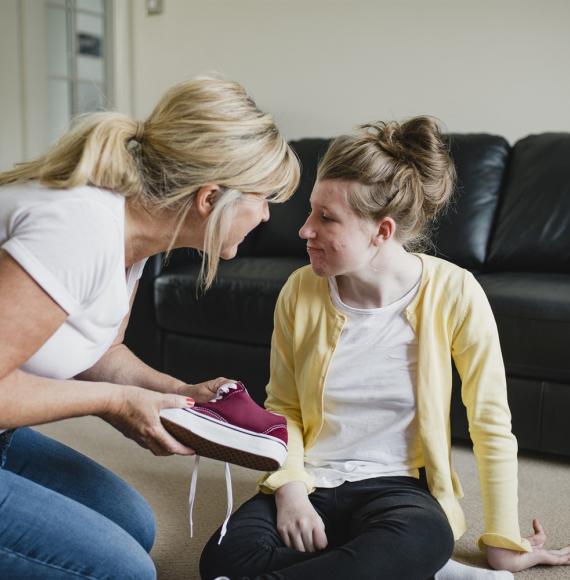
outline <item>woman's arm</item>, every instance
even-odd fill
[[[186,384],[184,382],[170,375],[155,370],[140,359],[122,342],[112,345],[102,357],[90,368],[75,377],[80,380],[97,382],[102,381],[117,384],[129,384],[164,393],[177,393],[177,388]]]
[[[191,455],[193,451],[176,440],[162,426],[159,415],[161,408],[182,408],[189,405],[185,396],[157,393],[136,386],[53,379],[36,376],[16,369],[0,381],[0,428],[7,429],[36,425],[69,418],[90,415],[98,416],[109,423],[126,436],[157,455],[168,455],[172,454]]]
[[[118,331],[117,336],[105,354],[91,367],[75,377],[80,380],[96,382],[102,381],[117,384],[129,384],[165,393],[175,393],[178,386],[183,385],[183,382],[167,374],[156,371],[141,360],[124,344],[124,337],[129,321],[139,282],[137,282],[131,295],[129,311],[124,318]]]
[[[169,407],[184,407],[188,405],[186,397],[169,394],[156,393],[130,385],[113,385],[104,381],[92,383],[45,378],[21,371],[20,367],[54,334],[67,318],[67,314],[8,253],[0,250],[0,365],[0,428],[12,428],[43,423],[83,415],[98,415],[112,424],[124,434],[157,454],[189,454],[193,452],[178,442],[161,426],[159,415],[159,409]]]
[[[7,429],[40,424],[83,415],[103,415],[112,410],[113,406],[118,404],[121,394],[117,386],[106,383],[95,383],[87,384],[79,381],[50,379],[27,373],[16,369],[0,380],[0,428]]]
[[[216,395],[218,387],[232,380],[222,377],[201,383],[190,385],[170,375],[157,371],[138,358],[123,342],[138,287],[138,281],[131,295],[129,311],[122,321],[116,338],[105,354],[90,368],[76,376],[77,379],[94,382],[105,382],[126,385],[133,385],[161,393],[171,393],[189,397],[198,402],[206,402]]]

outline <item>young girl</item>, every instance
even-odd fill
[[[385,578],[389,580],[499,577],[512,575],[471,568],[449,561],[455,540],[465,532],[466,523],[457,498],[462,490],[450,463],[450,405],[453,361],[462,378],[462,392],[480,474],[486,529],[479,542],[492,567],[515,571],[540,563],[568,564],[570,549],[556,553],[543,550],[544,534],[538,522],[530,540],[521,538],[517,512],[517,441],[512,434],[504,371],[495,321],[483,290],[468,271],[438,258],[408,251],[424,240],[427,224],[446,206],[454,186],[454,169],[435,121],[420,116],[403,123],[363,125],[356,134],[335,140],[320,164],[311,200],[311,212],[299,235],[306,240],[311,265],[294,272],[282,290],[276,307],[267,408],[288,417],[289,455],[283,468],[262,478],[260,492],[238,510],[220,547],[214,535],[202,554],[201,571],[204,580],[223,575],[235,578],[355,579]]]

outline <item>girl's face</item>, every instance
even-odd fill
[[[348,204],[347,194],[351,187],[359,187],[356,183],[339,180],[325,180],[316,182],[310,199],[311,212],[299,232],[300,237],[307,241],[307,249],[314,272],[319,276],[330,276],[345,275],[358,272],[367,267],[379,249],[374,242],[377,235],[377,226],[371,221],[362,219],[355,214]]]
[[[260,195],[252,194],[244,194],[237,204],[228,236],[223,244],[220,255],[224,259],[231,259],[235,257],[239,245],[250,232],[262,222],[267,222],[270,216],[268,202],[266,198]]]

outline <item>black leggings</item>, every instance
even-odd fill
[[[259,493],[244,504],[230,519],[227,534],[218,547],[219,529],[207,543],[201,556],[200,571],[203,580],[211,580],[219,576],[226,576],[233,580],[253,579],[280,580],[335,580],[383,579],[390,580],[428,580],[450,559],[454,545],[453,535],[448,521],[439,504],[427,490],[422,481],[409,477],[382,477],[355,482],[348,482],[336,488],[319,488],[308,497],[324,523],[329,546],[320,552],[306,553],[287,548],[276,529],[276,509],[274,496]]]

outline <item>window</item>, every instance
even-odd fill
[[[110,99],[111,91],[110,11],[109,0],[46,0],[48,82],[48,136],[51,143],[64,133],[72,117],[82,113],[107,109],[111,107]]]

